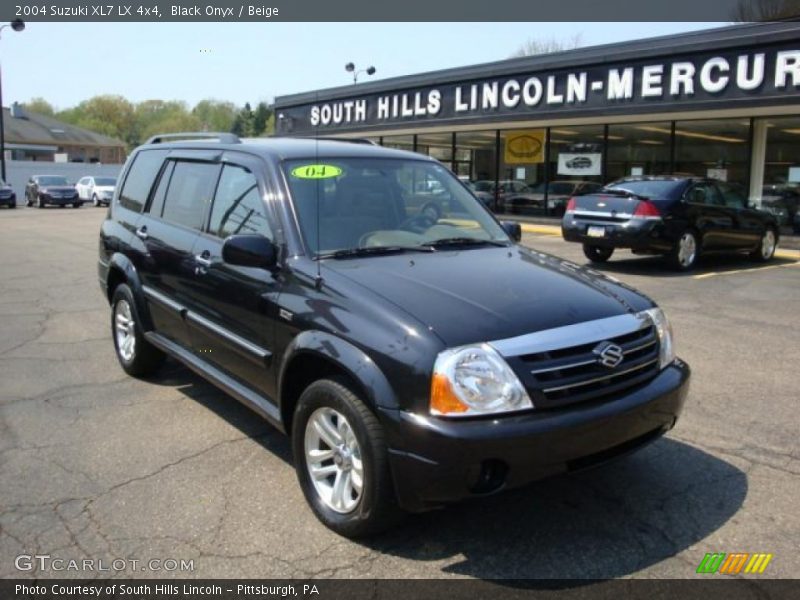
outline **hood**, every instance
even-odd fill
[[[478,342],[497,340],[551,328],[643,310],[654,305],[648,298],[628,287],[567,261],[520,247],[503,248],[474,248],[465,250],[381,256],[325,261],[325,267],[369,290],[406,311],[435,333],[449,347]]]

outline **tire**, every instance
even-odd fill
[[[678,240],[668,256],[671,266],[678,271],[690,271],[696,264],[700,247],[700,242],[698,234],[693,230],[687,229]]]
[[[41,209],[45,207],[45,204],[41,196],[37,196],[37,202],[36,206]]]
[[[614,251],[614,248],[596,246],[584,243],[583,248],[584,255],[592,262],[597,263],[603,263],[609,260]]]
[[[73,208],[77,209],[82,207],[82,203],[80,202],[73,204]]]
[[[122,283],[117,286],[114,291],[111,304],[111,331],[116,354],[121,366],[126,373],[135,377],[143,377],[155,373],[164,361],[165,355],[146,340],[143,333],[132,291],[127,284]]]
[[[100,205],[100,203],[96,194],[93,194],[92,198],[92,202],[94,207],[99,207]]]
[[[777,236],[775,230],[771,227],[767,227],[762,235],[758,246],[750,255],[751,259],[761,262],[769,262],[774,256],[777,245]]]
[[[17,206],[16,202],[14,202],[9,205],[10,210],[11,209],[15,209]]]
[[[296,471],[300,486],[308,503],[317,517],[324,525],[342,536],[354,538],[377,533],[394,525],[402,514],[397,504],[388,463],[388,454],[382,426],[360,398],[348,386],[346,381],[334,378],[318,380],[310,385],[299,398],[293,419],[292,442]],[[328,476],[313,478],[310,472],[314,467],[313,453],[320,453],[315,468],[324,470]],[[315,424],[326,423],[330,429],[315,428]],[[353,482],[356,477],[361,480],[361,489]],[[337,499],[336,488],[342,490]]]

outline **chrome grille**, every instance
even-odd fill
[[[537,408],[554,408],[580,402],[613,398],[652,379],[658,373],[659,345],[655,328],[647,315],[625,315],[546,331],[515,339],[491,343],[504,356],[523,382]],[[596,350],[609,343],[617,346],[622,350],[623,359],[616,367],[610,368],[602,365]],[[559,337],[563,338],[560,345],[555,342]]]

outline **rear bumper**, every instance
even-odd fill
[[[406,510],[421,511],[450,502],[520,486],[538,479],[599,464],[632,451],[659,437],[675,425],[687,395],[690,372],[688,365],[678,360],[645,385],[610,402],[574,406],[560,410],[535,411],[516,416],[464,421],[439,419],[396,410],[381,409],[380,415],[385,427],[390,448],[390,462],[399,502]]]
[[[636,250],[659,252],[669,252],[674,244],[674,240],[669,233],[669,229],[661,219],[633,219],[623,222],[617,222],[595,221],[576,217],[571,214],[566,214],[562,221],[562,236],[567,241],[603,247],[620,248],[630,248]],[[588,233],[590,228],[602,228],[604,234],[599,237],[592,236]]]

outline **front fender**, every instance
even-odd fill
[[[299,356],[310,354],[324,359],[338,366],[360,384],[367,396],[366,400],[374,408],[378,407],[395,409],[399,407],[396,395],[384,374],[367,353],[349,342],[334,335],[316,330],[307,330],[295,337],[287,347],[281,363],[278,379],[279,398],[282,396],[284,377],[293,360]]]

